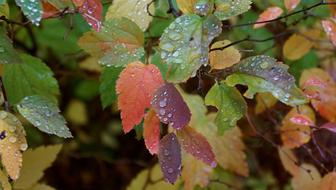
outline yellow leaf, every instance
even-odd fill
[[[331,172],[329,173],[322,178],[320,185],[319,190],[335,190],[336,188],[336,172]]]
[[[65,114],[65,115],[69,121],[76,125],[83,125],[87,124],[88,120],[88,115],[86,106],[82,101],[76,100],[71,100],[67,107]]]
[[[51,146],[45,146],[47,147],[42,146],[35,149],[34,150],[30,149],[26,151],[23,155],[23,165],[21,174],[20,178],[16,181],[15,180],[14,187],[16,189],[26,189],[32,187],[43,175],[43,171],[49,167],[50,167],[56,158],[62,147],[62,145],[53,145]]]
[[[258,114],[262,113],[266,110],[270,108],[276,104],[278,100],[270,93],[258,93],[256,96],[256,104],[257,102],[255,109],[255,113]]]
[[[180,10],[185,14],[189,13],[193,13],[194,7],[195,3],[196,5],[197,0],[176,0],[176,2]]]
[[[26,190],[54,190],[56,189],[52,187],[45,184],[42,184],[38,183],[34,185],[30,188]]]
[[[5,4],[0,5],[0,16],[5,16],[7,19],[9,16],[9,7],[7,3],[3,3]],[[2,21],[1,19],[0,22]]]
[[[91,56],[79,63],[79,68],[81,68],[81,69],[89,71],[94,72],[100,73],[102,71],[102,67],[101,66],[98,62],[99,62],[97,58],[92,56]]]
[[[285,57],[286,58],[290,60],[295,60],[299,59],[305,55],[312,48],[314,44],[314,40],[318,40],[321,34],[321,31],[315,29],[311,29],[303,32],[300,34],[293,34],[285,43],[283,49],[283,53]]]
[[[287,171],[293,176],[295,176],[299,174],[301,168],[297,165],[298,161],[297,157],[295,156],[293,151],[292,150],[285,147],[280,147],[282,148],[278,148],[279,156],[282,163],[282,164],[286,170]]]
[[[24,128],[22,126],[21,122],[12,114],[4,111],[0,111],[0,139],[2,139],[0,142],[0,152],[2,164],[5,166],[7,172],[11,178],[15,180],[19,177],[20,171],[22,164],[22,151],[26,150],[28,146],[26,141]]]
[[[12,190],[11,184],[9,183],[7,174],[4,172],[0,170],[0,186],[1,184],[0,190],[2,186],[3,190]]]
[[[115,18],[119,18],[124,17],[129,19],[136,23],[140,28],[144,31],[148,28],[149,24],[152,20],[153,17],[149,15],[148,11],[152,14],[154,14],[154,3],[152,3],[152,0],[113,0],[112,4],[109,8],[106,14],[106,20],[109,20]],[[147,11],[147,7],[150,3],[152,5],[148,7]]]
[[[211,51],[209,56],[210,60],[210,64],[212,69],[223,69],[231,66],[239,62],[241,58],[241,55],[237,49],[236,49],[232,46],[229,47],[222,50],[219,50]],[[215,43],[211,46],[211,49],[223,47],[231,43],[230,41],[226,40],[222,41],[219,41]]]
[[[312,165],[306,164],[302,164],[301,167],[300,172],[292,178],[291,182],[293,189],[294,190],[320,190],[319,188],[320,180],[321,182],[321,177],[319,171]],[[309,174],[307,170],[311,170]]]

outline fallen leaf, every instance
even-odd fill
[[[284,11],[280,8],[275,6],[268,8],[259,15],[259,17],[253,27],[254,29],[262,27],[266,25],[268,23],[264,21],[266,21],[273,20],[279,17],[283,12]],[[265,23],[262,23],[263,22]]]
[[[218,50],[210,51],[209,57],[210,61],[210,65],[212,69],[223,69],[231,66],[239,62],[241,58],[241,55],[237,49],[236,49],[232,46],[231,46],[222,50]],[[214,43],[211,47],[211,49],[217,48],[224,47],[231,43],[230,41],[226,40],[222,41],[219,41]]]

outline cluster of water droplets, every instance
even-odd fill
[[[214,14],[220,19],[223,20],[229,19],[231,17],[239,15],[247,11],[251,8],[251,0],[218,0],[220,1],[216,1],[216,10]]]
[[[194,6],[194,13],[195,13],[201,16],[206,16],[209,12],[211,8],[212,5],[208,1],[204,0],[205,1],[198,1]]]
[[[24,14],[33,24],[38,26],[42,18],[43,10],[42,11],[42,6],[40,0],[16,0],[16,4],[21,7],[22,10]]]
[[[91,1],[85,0],[82,6],[78,8],[83,17],[88,23],[92,28],[99,32],[102,26],[101,17],[102,6],[101,3],[94,3],[97,1]]]
[[[162,122],[168,124],[170,124],[170,126],[175,127],[175,124],[173,116],[175,113],[176,111],[177,110],[169,106],[168,108],[168,104],[170,104],[168,100],[169,98],[168,92],[166,90],[162,92],[164,93],[159,94],[155,94],[151,102],[152,105],[158,105],[159,108],[158,109],[157,115]]]

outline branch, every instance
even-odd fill
[[[4,100],[4,107],[5,111],[10,112],[10,105],[8,101],[7,95],[3,82],[1,75],[0,77],[0,88],[2,92]]]

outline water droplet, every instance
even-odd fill
[[[20,145],[20,150],[23,151],[27,150],[28,146],[26,143]]]
[[[167,172],[170,174],[171,174],[175,171],[171,168],[168,168]]]

